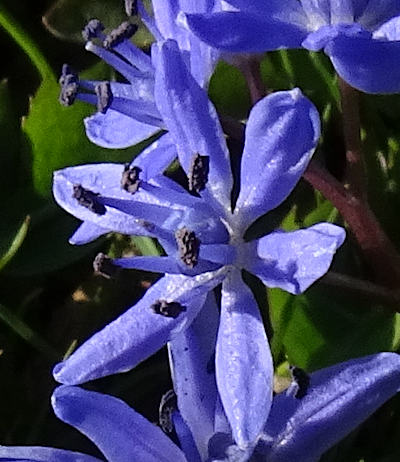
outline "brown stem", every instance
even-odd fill
[[[251,100],[253,105],[263,98],[268,93],[264,84],[262,80],[260,66],[260,60],[256,57],[249,57],[238,62],[237,66],[245,77],[249,89]]]
[[[395,288],[400,288],[400,257],[396,249],[383,230],[374,214],[366,202],[347,189],[334,177],[326,170],[318,166],[315,162],[311,162],[303,176],[313,187],[321,192],[339,211],[344,219],[348,224],[375,275],[375,280],[386,287]]]
[[[343,274],[330,271],[320,279],[320,283],[327,285],[327,286],[339,288],[346,291],[351,292],[355,295],[370,299],[384,304],[392,311],[400,312],[400,290],[391,290],[379,285]]]
[[[346,181],[350,189],[359,197],[366,199],[367,195],[367,187],[366,172],[363,155],[360,134],[360,123],[359,102],[360,96],[359,92],[338,76],[341,99],[342,114],[344,135],[346,151]]]

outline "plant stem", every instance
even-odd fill
[[[384,304],[393,311],[400,312],[400,288],[397,291],[388,289],[379,285],[347,275],[330,271],[321,278],[320,283],[324,284],[331,287],[336,287],[352,293],[358,296],[362,296],[366,298],[375,300]]]
[[[244,76],[246,80],[249,90],[252,103],[254,105],[265,96],[266,96],[267,92],[266,88],[262,80],[260,66],[260,59],[256,57],[249,57],[242,60],[237,63],[238,67]]]
[[[383,230],[367,202],[347,189],[334,177],[326,170],[318,166],[315,162],[311,162],[303,176],[313,187],[321,192],[339,211],[343,218],[348,224],[369,264],[374,273],[375,280],[386,287],[399,289],[400,285],[400,257],[396,249]]]
[[[341,103],[344,135],[346,152],[346,182],[355,195],[366,200],[367,198],[367,179],[362,149],[360,133],[359,92],[338,76],[339,90],[340,88]]]

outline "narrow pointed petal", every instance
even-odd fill
[[[373,30],[379,27],[390,19],[396,16],[400,15],[400,4],[398,0],[378,0],[370,1],[363,0],[362,4],[363,3],[367,3],[361,12],[359,10],[359,16],[358,20],[363,26]]]
[[[105,229],[126,234],[133,234],[149,236],[158,236],[152,225],[162,226],[166,220],[172,221],[180,216],[181,212],[177,210],[174,215],[174,206],[169,199],[167,190],[165,193],[167,203],[141,191],[133,197],[121,188],[121,179],[124,168],[123,164],[92,164],[66,168],[54,173],[53,193],[56,200],[65,210],[81,220],[86,221]],[[74,197],[74,185],[80,185],[95,195],[99,193],[98,200],[104,207],[104,212],[99,214],[84,206]]]
[[[147,181],[156,176],[163,174],[166,169],[173,161],[177,156],[176,148],[171,138],[167,133],[159,138],[139,154],[134,160],[133,165],[138,166],[141,170],[143,180]]]
[[[105,376],[130,370],[142,361],[156,352],[163,346],[175,335],[190,324],[204,303],[207,292],[220,283],[224,277],[224,271],[205,273],[192,278],[184,276],[166,275],[151,287],[140,301],[118,318],[88,340],[80,347],[65,361],[55,366],[54,371],[54,376],[57,381],[70,385],[79,384]],[[169,317],[157,314],[152,310],[151,306],[160,300],[179,303],[186,309],[176,317]]]
[[[307,15],[309,24],[311,30],[316,30],[320,27],[324,25],[330,24],[330,0],[300,0],[302,6],[306,15]]]
[[[400,15],[386,22],[373,33],[373,38],[382,39],[384,40],[395,41],[400,39]]]
[[[250,290],[244,283],[238,270],[233,270],[223,283],[221,317],[216,350],[216,371],[218,388],[226,415],[231,426],[234,439],[241,449],[250,448],[256,441],[264,426],[268,416],[272,400],[273,374],[273,368],[272,359],[264,327],[257,304]]]
[[[202,462],[199,452],[197,448],[191,432],[188,426],[178,411],[172,413],[172,417],[174,428],[179,440],[180,445],[188,461],[193,462]]]
[[[218,269],[220,265],[199,259],[194,268],[190,268],[179,262],[179,255],[175,256],[167,256],[163,257],[151,256],[146,256],[128,257],[116,259],[113,260],[113,264],[126,269],[135,269],[159,273],[178,274],[184,274],[190,276],[194,276],[201,273]]]
[[[219,316],[214,294],[211,292],[199,314],[190,326],[183,332],[177,335],[169,342],[170,362],[174,389],[177,396],[179,412],[190,429],[203,460],[206,460],[208,451],[208,441],[214,433],[214,419],[217,396],[217,390],[215,378],[215,348]]]
[[[162,431],[159,427],[151,423],[121,400],[104,394],[84,390],[77,387],[62,386],[56,389],[52,397],[52,403],[54,411],[58,418],[76,428],[94,442],[104,455],[108,462],[131,462],[135,459],[144,462],[187,462],[183,453]]]
[[[103,462],[92,456],[66,450],[43,447],[4,446],[0,446],[0,461],[3,462],[78,462]]]
[[[266,450],[267,462],[316,462],[325,451],[338,442],[367,418],[386,401],[400,390],[400,356],[394,353],[381,353],[349,361],[312,373],[308,391],[303,398],[298,399],[284,392],[275,396],[266,428],[267,440],[271,439],[270,447]]]
[[[88,221],[81,224],[74,233],[69,240],[69,243],[75,245],[82,245],[91,242],[96,239],[103,235],[108,233],[110,230],[103,228]]]
[[[259,52],[270,51],[285,48],[300,48],[302,42],[307,35],[307,31],[305,25],[291,22],[284,18],[274,18],[263,14],[262,16],[244,11],[236,12],[228,11],[211,14],[190,14],[186,16],[188,26],[192,32],[204,42],[220,50],[231,52]],[[267,3],[265,7],[267,10]]]
[[[241,188],[235,211],[241,216],[241,221],[250,224],[258,217],[279,205],[290,193],[302,175],[316,147],[320,133],[320,124],[318,112],[313,104],[298,89],[290,91],[277,92],[264,98],[253,107],[248,120],[241,171]]]
[[[400,92],[400,66],[396,64],[400,62],[400,41],[390,41],[374,39],[367,39],[360,37],[351,37],[339,36],[325,47],[325,51],[331,59],[337,73],[348,83],[355,88],[368,93],[387,94]]]
[[[209,157],[209,173],[206,187],[225,208],[230,208],[230,194],[232,186],[232,176],[230,168],[229,155],[223,133],[214,107],[203,90],[199,86],[191,75],[184,62],[177,46],[176,42],[169,40],[160,45],[155,54],[158,62],[157,67],[155,92],[158,108],[170,133],[176,144],[180,162],[187,173],[194,158],[198,154]]]
[[[330,0],[330,20],[332,24],[343,23],[350,23],[354,21],[354,8],[353,4],[358,2],[354,2],[354,0]]]
[[[328,271],[337,248],[341,246],[345,238],[345,229],[329,223],[320,223],[309,228],[290,232],[276,231],[258,240],[257,245],[259,260],[255,259],[249,263],[246,269],[256,275],[269,287],[278,287],[294,294],[302,293],[313,283]]]
[[[180,32],[178,27],[176,23],[176,19],[179,12],[180,7],[179,2],[170,0],[153,0],[152,4],[156,23],[159,30],[165,39],[174,39],[178,41]]]
[[[85,118],[84,121],[87,137],[96,145],[106,148],[110,148],[123,149],[135,145],[160,131],[159,127],[146,124],[139,122],[128,116],[111,109],[104,114],[99,112],[92,116]]]

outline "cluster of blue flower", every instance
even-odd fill
[[[308,375],[294,367],[289,388],[273,397],[273,363],[268,341],[255,297],[242,278],[242,269],[254,274],[268,287],[276,287],[299,295],[328,271],[334,254],[346,238],[343,228],[326,222],[292,232],[276,231],[248,242],[244,234],[253,222],[285,201],[307,168],[320,136],[320,118],[315,106],[297,89],[272,93],[253,106],[247,122],[240,175],[233,175],[224,133],[215,109],[205,91],[220,53],[248,53],[299,47],[326,51],[339,75],[352,86],[367,92],[400,92],[400,77],[390,63],[400,54],[399,32],[400,6],[399,1],[335,0],[152,0],[154,16],[148,13],[140,0],[124,2],[129,16],[139,15],[156,39],[149,56],[129,41],[137,27],[129,20],[107,35],[101,22],[91,19],[84,31],[87,49],[103,59],[125,78],[125,83],[81,80],[67,65],[62,69],[60,102],[69,106],[76,98],[96,105],[97,113],[84,121],[88,138],[103,147],[127,147],[160,132],[160,137],[129,164],[94,164],[67,168],[54,173],[54,197],[60,205],[83,222],[71,238],[71,244],[84,244],[112,231],[156,238],[166,256],[137,256],[113,259],[101,254],[95,260],[96,269],[108,275],[118,267],[140,269],[164,274],[134,306],[79,347],[68,359],[54,367],[54,378],[63,385],[55,390],[51,403],[57,416],[90,438],[110,462],[219,461],[316,462],[327,449],[340,440],[400,389],[400,355],[381,353],[331,366]],[[163,400],[163,432],[117,398],[83,390],[75,385],[133,368],[167,344],[175,393]],[[97,458],[64,450],[38,447],[0,447],[0,461],[67,462],[98,462]],[[164,175],[165,169],[177,158],[187,176],[187,189]],[[241,186],[237,199],[231,199],[234,182]],[[218,303],[213,289],[222,284],[222,293]],[[175,430],[179,447],[165,433]]]

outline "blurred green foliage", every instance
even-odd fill
[[[156,254],[160,251],[154,241],[112,235],[84,247],[69,246],[68,239],[78,223],[55,205],[51,195],[52,172],[65,166],[98,161],[126,162],[143,149],[144,144],[123,150],[106,150],[91,144],[85,136],[83,119],[94,110],[81,102],[68,109],[58,103],[57,75],[64,60],[81,69],[86,77],[109,78],[110,69],[84,53],[80,33],[85,21],[93,17],[104,19],[110,28],[123,20],[121,0],[61,0],[36,2],[3,0],[0,6],[0,39],[4,48],[3,63],[10,64],[0,72],[0,231],[0,357],[1,396],[0,443],[5,444],[44,444],[97,453],[80,435],[66,431],[50,412],[48,402],[52,388],[51,367],[73,345],[80,342],[134,303],[154,279],[154,275],[134,271],[122,272],[118,279],[110,281],[93,276],[91,263],[96,252],[101,250],[118,256],[131,253]],[[322,279],[303,295],[295,297],[276,289],[268,290],[268,311],[265,288],[249,280],[264,310],[263,315],[272,336],[271,343],[276,364],[293,363],[310,371],[352,357],[385,350],[398,350],[400,341],[400,317],[383,302],[332,287]],[[365,146],[371,204],[393,242],[400,248],[400,188],[400,123],[400,96],[362,96],[363,141]],[[340,103],[336,79],[326,57],[301,50],[270,53],[261,60],[262,79],[269,90],[279,90],[299,86],[317,105],[323,119],[323,134],[317,155],[339,179],[343,164],[343,141],[340,126]],[[360,428],[324,456],[324,462],[396,462],[400,457],[398,446],[400,400],[394,398]],[[156,411],[160,397],[171,385],[164,351],[130,373],[101,380],[92,387],[123,397],[151,419],[156,421]],[[300,183],[292,195],[276,210],[261,219],[249,233],[262,234],[276,226],[292,230],[324,220],[343,224],[336,209],[307,185]],[[244,120],[252,107],[246,81],[238,69],[223,61],[218,66],[210,84],[209,93],[221,115]],[[368,274],[351,234],[335,260],[333,270],[363,279]],[[145,49],[152,39],[142,26],[135,38]]]

